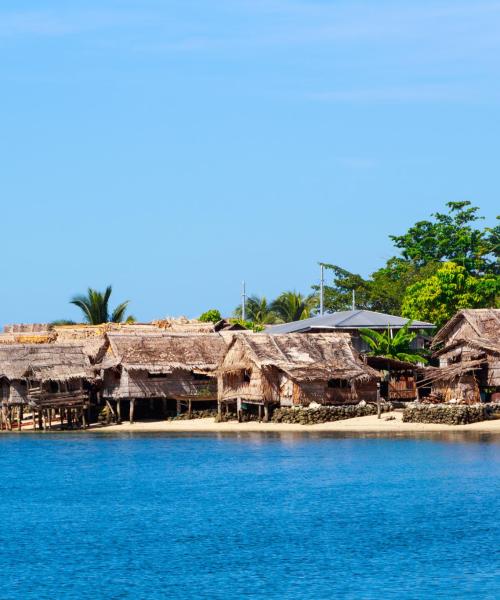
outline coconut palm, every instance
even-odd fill
[[[370,354],[376,356],[382,356],[412,363],[427,363],[427,359],[411,349],[410,345],[417,333],[409,331],[412,321],[408,321],[393,337],[389,327],[383,334],[372,329],[360,329],[360,337],[370,346],[371,350]]]
[[[291,322],[305,319],[310,317],[312,312],[317,305],[317,298],[313,295],[305,296],[294,291],[289,291],[281,293],[271,304],[272,311],[284,322]]]
[[[79,307],[83,311],[85,321],[90,324],[96,325],[109,322],[114,322],[119,323],[125,320],[125,314],[129,301],[122,302],[110,314],[109,309],[109,301],[112,291],[112,286],[108,286],[104,292],[100,292],[91,288],[88,289],[87,295],[77,295],[69,302]],[[134,322],[133,317],[129,316],[126,320],[128,322]]]
[[[245,318],[257,325],[262,326],[276,323],[278,320],[277,316],[271,309],[271,307],[265,296],[260,297],[256,295],[253,295],[246,299],[245,308]],[[241,305],[235,309],[234,314],[238,319],[242,319],[242,309]]]

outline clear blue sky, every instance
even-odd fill
[[[286,288],[307,292],[318,277],[318,261],[334,262],[367,276],[393,252],[387,234],[398,233],[450,201],[468,199],[481,207],[490,224],[498,211],[500,159],[500,2],[475,0],[424,1],[280,0],[45,0],[3,0],[0,9],[1,134],[0,138],[1,270],[0,323],[39,321],[80,316],[67,302],[72,294],[113,283],[115,302],[131,299],[131,312],[141,320],[180,314],[194,316],[213,306],[228,314],[239,301],[241,279],[246,279],[249,292],[272,297]]]

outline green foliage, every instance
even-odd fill
[[[315,295],[304,296],[294,291],[287,291],[279,295],[271,304],[271,308],[281,322],[291,322],[301,320],[308,318],[312,315],[312,311],[317,307],[318,301]]]
[[[49,323],[49,328],[56,326],[73,325],[77,324],[76,323],[75,321],[63,319],[58,319],[60,320],[55,320]]]
[[[325,286],[324,295],[325,311],[349,310],[352,304],[352,292],[355,292],[357,308],[402,315],[405,294],[417,283],[431,279],[446,262],[452,262],[464,268],[466,273],[476,279],[481,300],[475,300],[469,307],[480,305],[488,298],[492,304],[495,300],[496,277],[500,276],[499,256],[500,252],[500,225],[490,228],[479,229],[476,225],[483,218],[478,215],[479,208],[466,201],[447,203],[448,213],[435,212],[430,220],[419,221],[404,234],[399,236],[390,236],[401,255],[390,258],[385,265],[366,278],[335,265],[329,264],[324,265],[333,275],[332,285]],[[462,302],[472,302],[471,296],[463,296]],[[312,286],[316,293],[320,287]],[[444,307],[441,312],[449,314]],[[410,316],[421,317],[412,312]]]
[[[252,295],[247,299],[245,309],[245,315],[247,319],[255,324],[262,326],[273,324],[278,322],[278,318],[265,297],[264,296],[260,297],[256,295]],[[242,308],[240,304],[235,310],[234,313],[236,317],[241,319],[242,315]]]
[[[469,201],[446,203],[449,210],[448,214],[440,213],[433,213],[434,221],[425,220],[418,222],[403,235],[399,236],[390,236],[396,247],[400,249],[404,259],[412,262],[418,266],[439,262],[453,262],[462,266],[470,273],[478,275],[494,272],[498,274],[498,226],[494,231],[487,229],[479,230],[472,225],[483,217],[478,216],[479,208],[472,206]],[[495,248],[495,238],[497,242]]]
[[[216,323],[220,321],[222,319],[220,311],[216,309],[210,309],[202,314],[199,318],[199,321],[204,322],[209,322]]]
[[[451,262],[446,262],[431,277],[415,283],[408,288],[404,297],[402,308],[403,315],[410,318],[429,321],[440,327],[459,310],[465,308],[477,308],[499,306],[500,284],[500,276],[493,274],[485,275],[481,277],[476,277],[470,274],[465,267]]]
[[[383,333],[370,329],[361,329],[360,334],[361,338],[370,346],[371,350],[370,354],[376,356],[381,356],[400,360],[413,363],[426,363],[427,359],[410,348],[410,344],[416,336],[416,333],[408,330],[412,323],[410,320],[404,327],[397,331],[393,337],[389,328]]]
[[[233,324],[237,324],[247,329],[255,332],[259,332],[264,330],[264,326],[260,324],[256,323],[252,321],[239,319],[237,318],[232,318],[228,321]]]
[[[73,298],[70,303],[80,308],[83,313],[85,322],[95,325],[110,322],[124,322],[126,311],[129,301],[124,302],[120,304],[109,314],[109,301],[112,291],[112,287],[108,286],[104,292],[99,292],[89,287],[87,295],[78,295]]]

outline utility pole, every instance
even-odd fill
[[[245,321],[246,319],[246,288],[245,281],[243,281],[242,284],[242,320]]]
[[[320,263],[320,274],[321,272],[320,281],[320,316],[323,316],[324,312],[324,265]]]
[[[356,310],[356,300],[355,291],[353,288],[352,293],[352,309],[353,311]]]

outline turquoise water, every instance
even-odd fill
[[[246,435],[193,437],[117,436],[61,434],[57,435],[4,435],[0,437],[0,599],[73,599],[246,598],[287,599],[310,598],[500,598],[500,438],[374,438]]]

